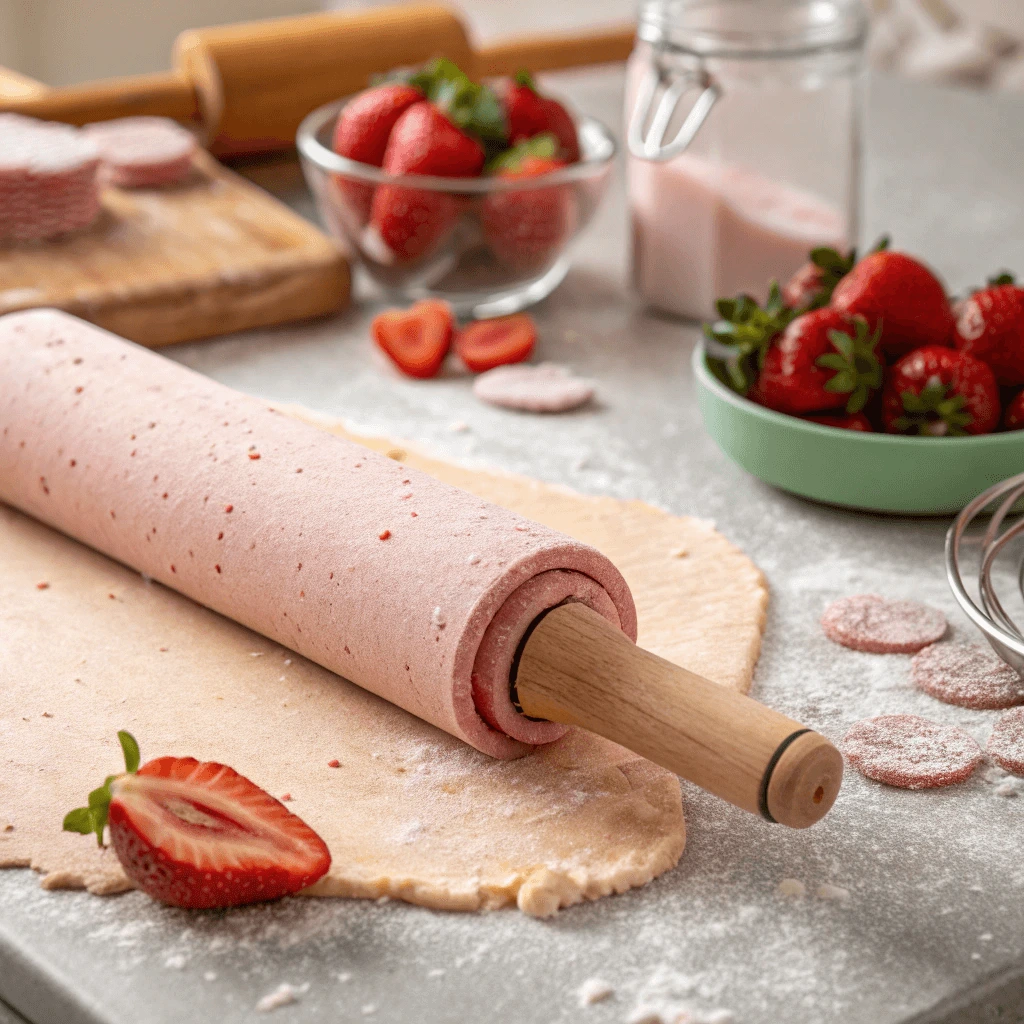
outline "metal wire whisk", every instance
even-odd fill
[[[1024,496],[1024,472],[986,490],[963,509],[947,533],[945,555],[948,582],[959,605],[981,631],[997,654],[1020,673],[1024,675],[1024,634],[1005,609],[997,593],[993,579],[993,570],[1002,554],[1015,539],[1024,536],[1024,514],[1013,514],[1014,507]],[[980,605],[965,586],[962,565],[965,544],[972,546],[979,534],[968,532],[975,521],[992,505],[997,505],[980,539],[977,585]],[[1024,549],[1017,560],[1016,578],[1018,588],[1024,596]]]

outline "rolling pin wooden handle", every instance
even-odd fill
[[[601,615],[580,603],[568,603],[550,610],[535,621],[521,645],[512,680],[512,697],[523,714],[579,726],[619,743],[739,807],[794,828],[804,828],[821,819],[831,807],[841,786],[843,757],[828,740],[791,719],[743,695],[713,683],[636,646]]]

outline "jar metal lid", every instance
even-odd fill
[[[867,14],[860,0],[641,0],[637,34],[640,40],[668,49],[703,57],[754,59],[796,57],[830,51],[856,50],[864,46],[868,27]]]

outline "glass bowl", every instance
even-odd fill
[[[519,180],[490,177],[454,178],[414,175],[397,176],[338,155],[330,147],[337,119],[350,97],[318,108],[306,117],[297,131],[297,145],[304,172],[327,229],[349,249],[388,298],[401,302],[435,297],[449,302],[457,316],[478,318],[510,314],[544,299],[563,279],[571,263],[566,248],[590,221],[606,190],[617,146],[609,130],[594,118],[582,117],[577,121],[581,161],[542,176]],[[370,213],[375,200],[402,215],[413,227],[399,253],[385,243]]]

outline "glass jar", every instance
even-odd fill
[[[636,45],[627,68],[626,113],[629,200],[633,231],[633,279],[640,294],[651,306],[694,320],[713,316],[715,298],[746,293],[764,301],[771,280],[786,281],[807,259],[809,250],[820,245],[847,249],[857,237],[863,53],[868,17],[858,0],[645,0],[640,9]]]

